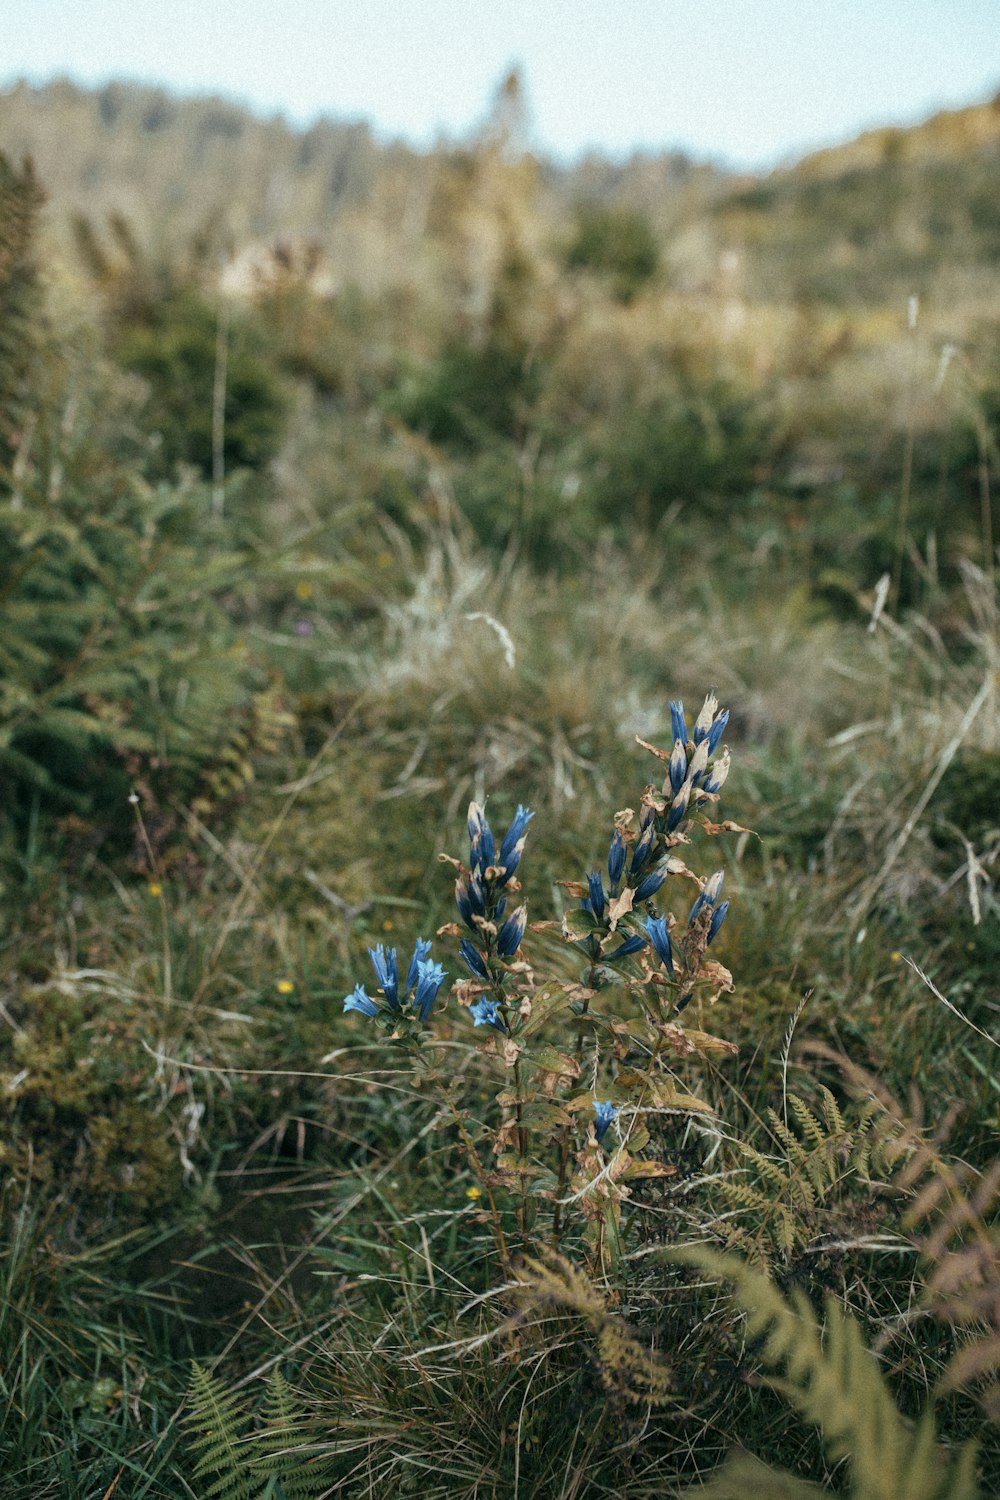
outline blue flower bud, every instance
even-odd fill
[[[686,813],[691,791],[691,784],[686,780],[671,803],[667,819],[666,828],[667,833],[673,832],[683,819]]]
[[[655,841],[655,827],[651,824],[646,827],[637,843],[633,847],[630,865],[630,879],[634,881],[635,877],[640,873],[648,858]]]
[[[419,971],[414,999],[414,1008],[421,1022],[425,1022],[446,974],[441,965],[429,960],[419,962]]]
[[[512,957],[519,949],[526,925],[527,907],[523,905],[514,911],[510,917],[505,921],[499,931],[497,939],[497,951],[503,957]]]
[[[675,795],[679,791],[686,777],[688,761],[685,746],[681,739],[677,738],[674,742],[673,750],[669,762],[669,779],[672,791]]]
[[[463,938],[460,942],[459,947],[460,956],[474,977],[483,978],[488,978],[488,973],[483,959],[480,953],[467,939]]]
[[[623,943],[613,952],[607,956],[607,961],[612,962],[624,958],[645,948],[647,940],[640,934],[636,933],[629,935]]]
[[[682,701],[670,701],[670,711],[673,736],[675,741],[679,740],[684,747],[688,741],[688,734]]]
[[[520,857],[520,852],[516,847],[523,842],[528,822],[536,815],[519,804],[514,818],[501,843],[498,863],[503,866],[512,874]],[[511,864],[513,858],[515,863]]]
[[[598,920],[602,919],[605,908],[605,894],[600,871],[594,869],[588,877],[589,899],[589,909]]]
[[[647,917],[644,924],[651,943],[669,973],[673,973],[673,960],[667,920],[665,916],[654,917]]]
[[[623,872],[626,858],[627,846],[620,832],[616,829],[609,848],[608,861],[608,869],[609,881],[613,890],[617,887]]]
[[[724,749],[723,753],[718,762],[710,767],[703,784],[705,792],[716,795],[721,789],[727,780],[730,768],[730,757],[728,749]]]
[[[693,732],[693,740],[696,747],[709,734],[718,706],[718,701],[715,695],[715,690],[711,689],[705,699],[704,703],[696,721]]]
[[[483,998],[468,1008],[473,1021],[474,1026],[488,1025],[505,1032],[509,1029],[504,1022],[500,1005],[497,1001]]]
[[[726,709],[717,715],[709,731],[707,739],[709,755],[713,754],[720,741],[730,717],[730,711]]]
[[[664,868],[651,872],[643,878],[635,889],[633,901],[637,903],[648,899],[657,892],[666,879],[668,871]]]
[[[407,974],[405,987],[407,992],[411,991],[417,981],[419,965],[429,957],[432,945],[431,941],[418,938]]]
[[[346,997],[343,1003],[343,1009],[344,1013],[355,1011],[371,1018],[377,1015],[379,1007],[367,994],[363,986],[357,983],[352,994]]]
[[[595,1132],[598,1143],[602,1140],[613,1121],[617,1118],[619,1111],[610,1100],[600,1101],[594,1100],[595,1120]]]
[[[711,944],[716,936],[724,921],[729,908],[730,903],[726,901],[713,911],[707,938],[707,944]]]
[[[368,951],[379,986],[382,990],[389,1005],[394,1010],[399,1008],[397,955],[395,949],[385,950],[381,943]]]

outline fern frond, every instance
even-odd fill
[[[194,1478],[202,1482],[210,1476],[215,1476],[208,1485],[199,1491],[200,1500],[255,1500],[259,1488],[255,1483],[253,1455],[242,1430],[246,1424],[246,1415],[236,1397],[227,1391],[222,1382],[194,1362],[187,1397],[187,1411],[183,1419],[183,1426],[196,1459]]]
[[[805,1294],[797,1291],[787,1298],[766,1277],[737,1258],[697,1248],[676,1252],[680,1260],[732,1284],[736,1300],[747,1317],[748,1334],[762,1341],[762,1363],[780,1373],[769,1382],[809,1421],[821,1429],[832,1459],[849,1459],[854,1500],[975,1500],[974,1447],[970,1444],[954,1455],[937,1443],[932,1416],[928,1411],[915,1426],[902,1416],[856,1321],[832,1299],[827,1300],[824,1329],[819,1328]]]

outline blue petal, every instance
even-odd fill
[[[425,940],[418,938],[407,974],[405,987],[407,992],[411,991],[418,978],[418,966],[429,957],[432,945],[430,940]]]
[[[666,869],[652,871],[646,875],[635,889],[634,894],[634,902],[640,902],[647,899],[657,892],[665,880],[668,873]]]
[[[603,917],[605,906],[605,896],[600,871],[594,869],[588,877],[589,897],[588,907],[594,916],[599,920]]]
[[[504,957],[510,957],[515,954],[520,946],[526,924],[526,906],[521,906],[505,921],[499,931],[497,941],[497,952]]]
[[[594,1100],[595,1120],[595,1132],[598,1143],[602,1140],[608,1129],[618,1115],[619,1111],[610,1100],[602,1101]]]
[[[440,965],[431,961],[422,961],[419,966],[419,975],[414,1000],[414,1007],[421,1022],[426,1020],[439,990],[446,976],[445,972]]]
[[[374,949],[369,948],[368,951],[376,977],[389,1005],[394,1009],[398,1009],[398,970],[396,949],[386,950],[380,942]]]
[[[730,903],[727,901],[721,904],[718,908],[714,910],[708,932],[707,943],[711,944],[722,925],[724,921],[729,908]]]
[[[508,1031],[503,1019],[499,1002],[484,998],[469,1007],[469,1012],[473,1020],[474,1026],[488,1025],[502,1031]]]
[[[459,947],[460,956],[473,975],[480,978],[488,978],[488,973],[483,959],[480,953],[467,939],[463,938],[460,942]]]
[[[674,740],[680,740],[683,746],[689,741],[682,700],[670,702],[671,723]]]
[[[370,1018],[375,1016],[378,1012],[378,1005],[367,994],[362,985],[357,984],[352,994],[346,997],[343,1003],[344,1012],[356,1011]]]

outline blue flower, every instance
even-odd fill
[[[630,864],[630,879],[634,880],[647,861],[655,840],[655,827],[650,823],[643,831],[639,839],[633,848]]]
[[[426,1021],[434,1001],[446,975],[442,967],[433,961],[425,960],[418,963],[418,974],[413,1001],[414,1008],[421,1022]]]
[[[470,866],[481,874],[492,865],[495,857],[495,840],[482,808],[474,801],[470,803],[468,815],[468,831],[470,842]]]
[[[667,818],[666,829],[667,833],[673,832],[685,816],[691,792],[691,783],[686,780],[680,789],[672,800]]]
[[[368,951],[379,986],[382,990],[391,1009],[399,1009],[398,992],[398,978],[397,955],[395,949],[385,950],[381,943]]]
[[[686,778],[688,763],[685,745],[678,736],[675,740],[669,763],[669,779],[672,792],[676,794],[680,789]]]
[[[418,938],[406,977],[406,991],[411,991],[418,980],[419,974],[419,965],[429,957],[432,945],[430,940],[424,940]]]
[[[525,931],[527,912],[526,906],[522,905],[513,912],[500,928],[497,939],[497,952],[503,957],[512,957],[518,951]]]
[[[730,766],[730,758],[728,749],[724,749],[723,753],[718,762],[714,763],[707,773],[703,786],[704,790],[710,794],[718,794],[728,777]]]
[[[706,880],[702,889],[692,906],[687,924],[691,927],[706,908],[712,913],[708,927],[707,944],[711,942],[721,927],[729,907],[728,901],[717,906],[724,882],[724,871],[717,871]]]
[[[594,869],[588,877],[589,899],[589,909],[598,920],[602,919],[605,908],[605,894],[600,871]]]
[[[626,957],[646,947],[646,939],[640,934],[636,933],[628,936],[622,944],[612,953],[608,955],[607,961],[612,962],[618,959]]]
[[[654,917],[647,917],[644,924],[651,943],[669,973],[673,974],[673,960],[667,920],[665,916]]]
[[[469,1007],[469,1012],[472,1017],[474,1026],[488,1025],[502,1031],[507,1032],[507,1027],[503,1018],[500,1003],[496,1001],[483,998]]]
[[[363,986],[357,983],[352,994],[346,997],[343,1003],[344,1012],[356,1011],[370,1018],[374,1017],[378,1012],[379,1006],[367,994]]]
[[[713,754],[729,721],[730,711],[726,709],[717,715],[708,733],[707,740],[710,755]]]
[[[463,938],[460,942],[459,947],[460,955],[474,977],[483,978],[488,978],[488,974],[484,960],[479,952],[468,939]]]
[[[594,1100],[595,1120],[595,1131],[597,1142],[601,1141],[612,1123],[618,1116],[619,1112],[611,1100],[601,1101]]]
[[[616,829],[609,848],[608,861],[607,860],[609,880],[613,891],[617,887],[624,869],[627,847],[621,833]]]
[[[682,747],[686,746],[689,739],[682,700],[670,702],[671,723],[674,740],[681,742]]]
[[[497,862],[505,871],[500,883],[505,883],[514,873],[519,865],[524,845],[527,824],[536,814],[519,804],[515,816],[502,841]]]
[[[718,707],[718,703],[714,689],[710,689],[705,699],[695,724],[693,732],[693,741],[696,747],[709,735]]]
[[[473,919],[474,915],[485,916],[485,903],[482,888],[477,878],[473,874],[468,880],[461,878],[456,881],[456,903],[459,913],[465,922],[475,933],[479,931]]]
[[[710,945],[713,941],[724,921],[730,904],[727,900],[714,910],[712,915],[707,938],[707,944]]]
[[[667,877],[667,868],[652,871],[642,879],[635,889],[633,899],[635,903],[648,899],[658,891]]]

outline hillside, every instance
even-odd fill
[[[879,129],[759,178],[729,176],[677,153],[639,154],[621,164],[592,155],[568,169],[533,159],[525,229],[543,258],[567,233],[579,203],[626,205],[650,218],[680,290],[716,284],[706,262],[726,258],[725,291],[773,303],[815,300],[834,305],[896,303],[914,290],[963,303],[992,295],[1000,252],[1000,97],[962,110],[943,112],[916,127]],[[35,88],[21,82],[0,95],[0,146],[13,161],[31,155],[49,197],[48,234],[66,252],[73,218],[84,215],[96,226],[122,215],[142,243],[178,248],[206,240],[227,253],[276,238],[319,241],[345,278],[376,288],[403,280],[421,263],[445,201],[461,190],[461,175],[482,140],[425,152],[378,140],[365,122],[325,119],[299,131],[279,117],[264,119],[228,100],[209,97],[177,98],[159,89],[116,83],[90,91],[63,80]]]

